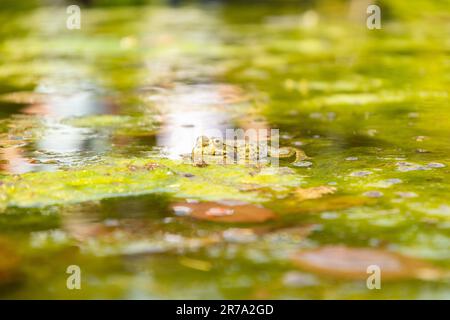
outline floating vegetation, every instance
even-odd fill
[[[383,279],[390,280],[409,278],[432,279],[436,279],[442,276],[442,272],[423,261],[404,256],[391,252],[378,249],[360,248],[355,248],[340,246],[329,246],[321,248],[301,251],[292,256],[293,263],[306,270],[332,277],[343,279],[367,279],[368,275],[367,271],[369,267],[374,266],[378,267],[383,273]]]
[[[449,299],[448,281],[450,236],[450,144],[448,56],[448,4],[441,1],[383,1],[383,29],[375,31],[349,18],[348,1],[311,1],[306,11],[296,3],[239,5],[226,1],[215,7],[194,3],[173,8],[167,4],[107,7],[94,0],[83,8],[82,30],[66,30],[64,6],[0,10],[0,19],[9,20],[0,30],[0,294],[1,298],[114,298],[142,298],[321,299]],[[298,147],[313,159],[280,160],[278,165],[192,163],[192,150],[199,136],[215,137],[230,129],[279,130],[279,147]],[[64,288],[67,265],[79,265],[83,275],[83,290],[75,293]],[[368,264],[380,266],[383,290],[366,290]]]
[[[198,202],[200,203],[178,203],[173,206],[175,212],[179,212],[181,210],[185,212],[187,216],[197,219],[217,222],[240,223],[260,223],[275,219],[276,215],[271,211],[259,205],[255,205],[243,203],[230,204],[228,203]]]
[[[322,198],[322,196],[335,193],[337,189],[335,187],[325,186],[318,186],[320,187],[304,188],[299,188],[295,190],[295,195],[299,201]]]
[[[285,188],[299,186],[302,178],[295,174],[277,174],[278,170],[262,170],[255,174],[252,168],[244,166],[210,166],[206,168],[200,168],[177,161],[165,159],[144,159],[140,158],[130,159],[104,159],[101,164],[96,164],[88,166],[53,172],[26,173],[20,176],[9,176],[4,178],[0,187],[0,196],[2,206],[30,207],[43,206],[80,202],[120,196],[127,196],[150,193],[170,193],[177,197],[185,197],[206,200],[212,200],[231,199],[256,202],[270,199],[262,193],[254,192],[242,192],[240,187],[250,184],[256,189],[265,188],[272,189],[275,194]]]
[[[108,129],[114,132],[114,134],[131,136],[148,135],[155,135],[159,128],[158,124],[155,120],[155,116],[150,115],[134,116],[136,117],[116,115],[95,115],[97,116],[80,117],[66,120],[65,123],[78,127],[84,127],[99,130],[104,129],[102,130]]]

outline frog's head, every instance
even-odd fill
[[[214,137],[201,136],[197,138],[195,146],[193,150],[193,153],[197,155],[218,155],[223,154],[224,147],[224,143],[222,139],[215,137]]]
[[[216,137],[212,137],[210,138],[209,139],[209,143],[213,146],[216,151],[223,151],[224,149],[225,144],[223,140],[220,138]]]

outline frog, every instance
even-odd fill
[[[294,162],[304,161],[311,158],[306,155],[304,151],[300,149],[292,147],[283,147],[277,148],[266,145],[268,144],[256,141],[236,140],[227,140],[217,137],[199,136],[191,153],[191,160],[195,166],[205,166],[209,164],[259,164],[268,163],[270,158],[281,159],[294,159]]]

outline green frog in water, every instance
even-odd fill
[[[204,166],[210,164],[257,164],[270,162],[270,158],[281,159],[294,159],[294,162],[301,161],[309,158],[302,150],[291,147],[287,147],[275,148],[270,146],[266,143],[262,143],[257,141],[235,140],[225,140],[215,137],[200,136],[197,140],[191,154],[191,159],[194,165],[199,166]]]

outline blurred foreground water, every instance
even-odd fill
[[[312,1],[302,5],[295,3],[248,5],[224,3],[82,8],[82,30],[67,30],[65,7],[50,7],[21,11],[1,11],[0,48],[0,186],[9,192],[0,193],[0,297],[9,298],[299,298],[323,299],[394,298],[410,299],[449,298],[450,236],[449,167],[450,163],[449,55],[450,7],[444,2],[414,1],[382,1],[383,30],[367,30],[364,13],[351,1]],[[35,180],[32,190],[11,190],[11,181],[36,178],[38,173],[101,168],[105,158],[147,159],[165,157],[175,160],[191,150],[197,137],[207,130],[230,128],[280,128],[280,145],[299,147],[314,159],[302,166],[281,163],[300,180],[301,189],[282,183],[259,190],[264,201],[254,198],[243,203],[228,199],[225,185],[223,202],[174,197],[168,184],[153,194],[131,193],[121,197],[105,197],[46,205],[39,204],[46,184]],[[367,289],[365,265],[382,265],[382,290]],[[82,269],[82,290],[66,289],[66,267],[77,264]],[[237,216],[216,221],[204,213],[233,209]],[[84,176],[77,177],[64,188],[76,194]],[[182,172],[195,189],[196,175]],[[203,175],[220,176],[210,167],[206,167]],[[253,187],[250,182],[241,188],[243,194]],[[96,195],[95,183],[86,191]],[[130,172],[141,167],[130,162]]]

